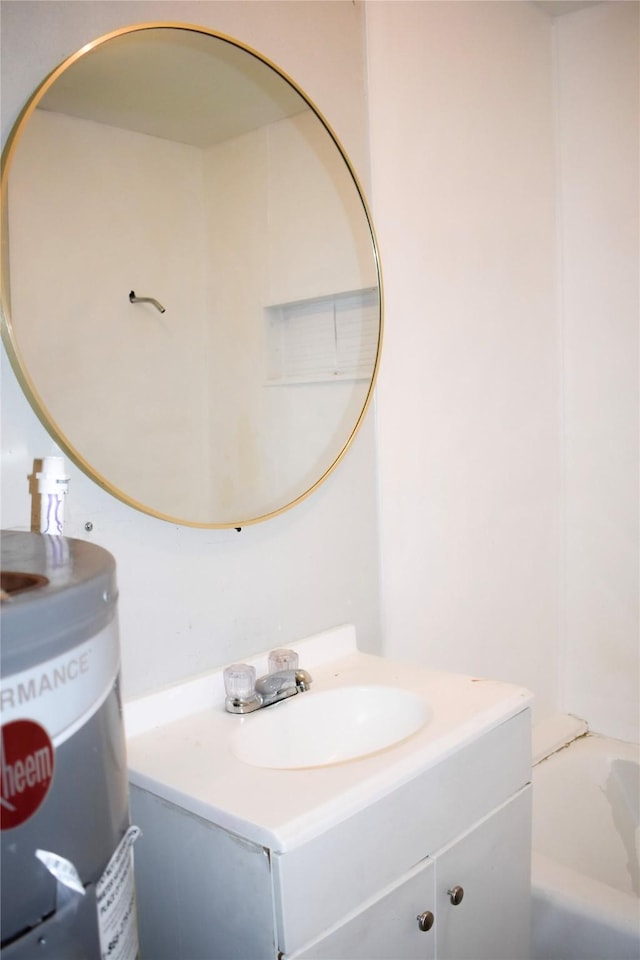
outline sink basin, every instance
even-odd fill
[[[364,685],[301,693],[243,718],[241,725],[232,737],[231,748],[238,759],[253,766],[282,769],[298,769],[327,766],[369,755],[398,743],[421,729],[428,720],[428,709],[424,698],[404,689],[384,686]]]

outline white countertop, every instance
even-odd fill
[[[364,683],[401,687],[426,697],[430,718],[424,727],[402,742],[371,755],[333,766],[288,770],[259,768],[238,760],[229,743],[239,724],[250,724],[256,715],[237,716],[225,712],[222,670],[124,704],[130,782],[211,822],[276,852],[291,850],[400,786],[477,737],[530,706],[531,694],[523,688],[501,682],[436,671],[358,652],[354,627],[343,626],[290,645],[299,653],[300,666],[310,671],[314,680],[310,690],[267,709],[287,710],[300,696],[311,697],[315,691]],[[246,661],[255,664],[259,675],[266,672],[266,653]]]

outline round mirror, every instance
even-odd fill
[[[326,121],[294,83],[253,50],[207,29],[173,24],[149,24],[119,30],[84,47],[58,67],[33,94],[13,130],[2,157],[2,335],[17,376],[35,411],[59,445],[95,481],[129,505],[167,521],[205,527],[240,526],[275,515],[308,495],[336,466],[354,437],[371,398],[380,350],[381,298],[379,264],[371,223],[355,174]]]

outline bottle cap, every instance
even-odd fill
[[[42,470],[35,475],[38,481],[38,493],[51,493],[66,494],[68,491],[70,475],[65,473],[65,469],[64,458],[56,456],[43,457],[42,464]]]

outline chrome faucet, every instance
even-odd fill
[[[255,667],[245,664],[233,664],[225,669],[224,676],[226,693],[225,708],[228,712],[235,714],[245,714],[266,707],[304,691],[308,690],[312,682],[312,678],[308,672],[297,665],[298,658],[296,652],[278,650],[271,653],[269,657],[269,668],[282,664],[288,664],[287,669],[276,669],[257,679]]]

